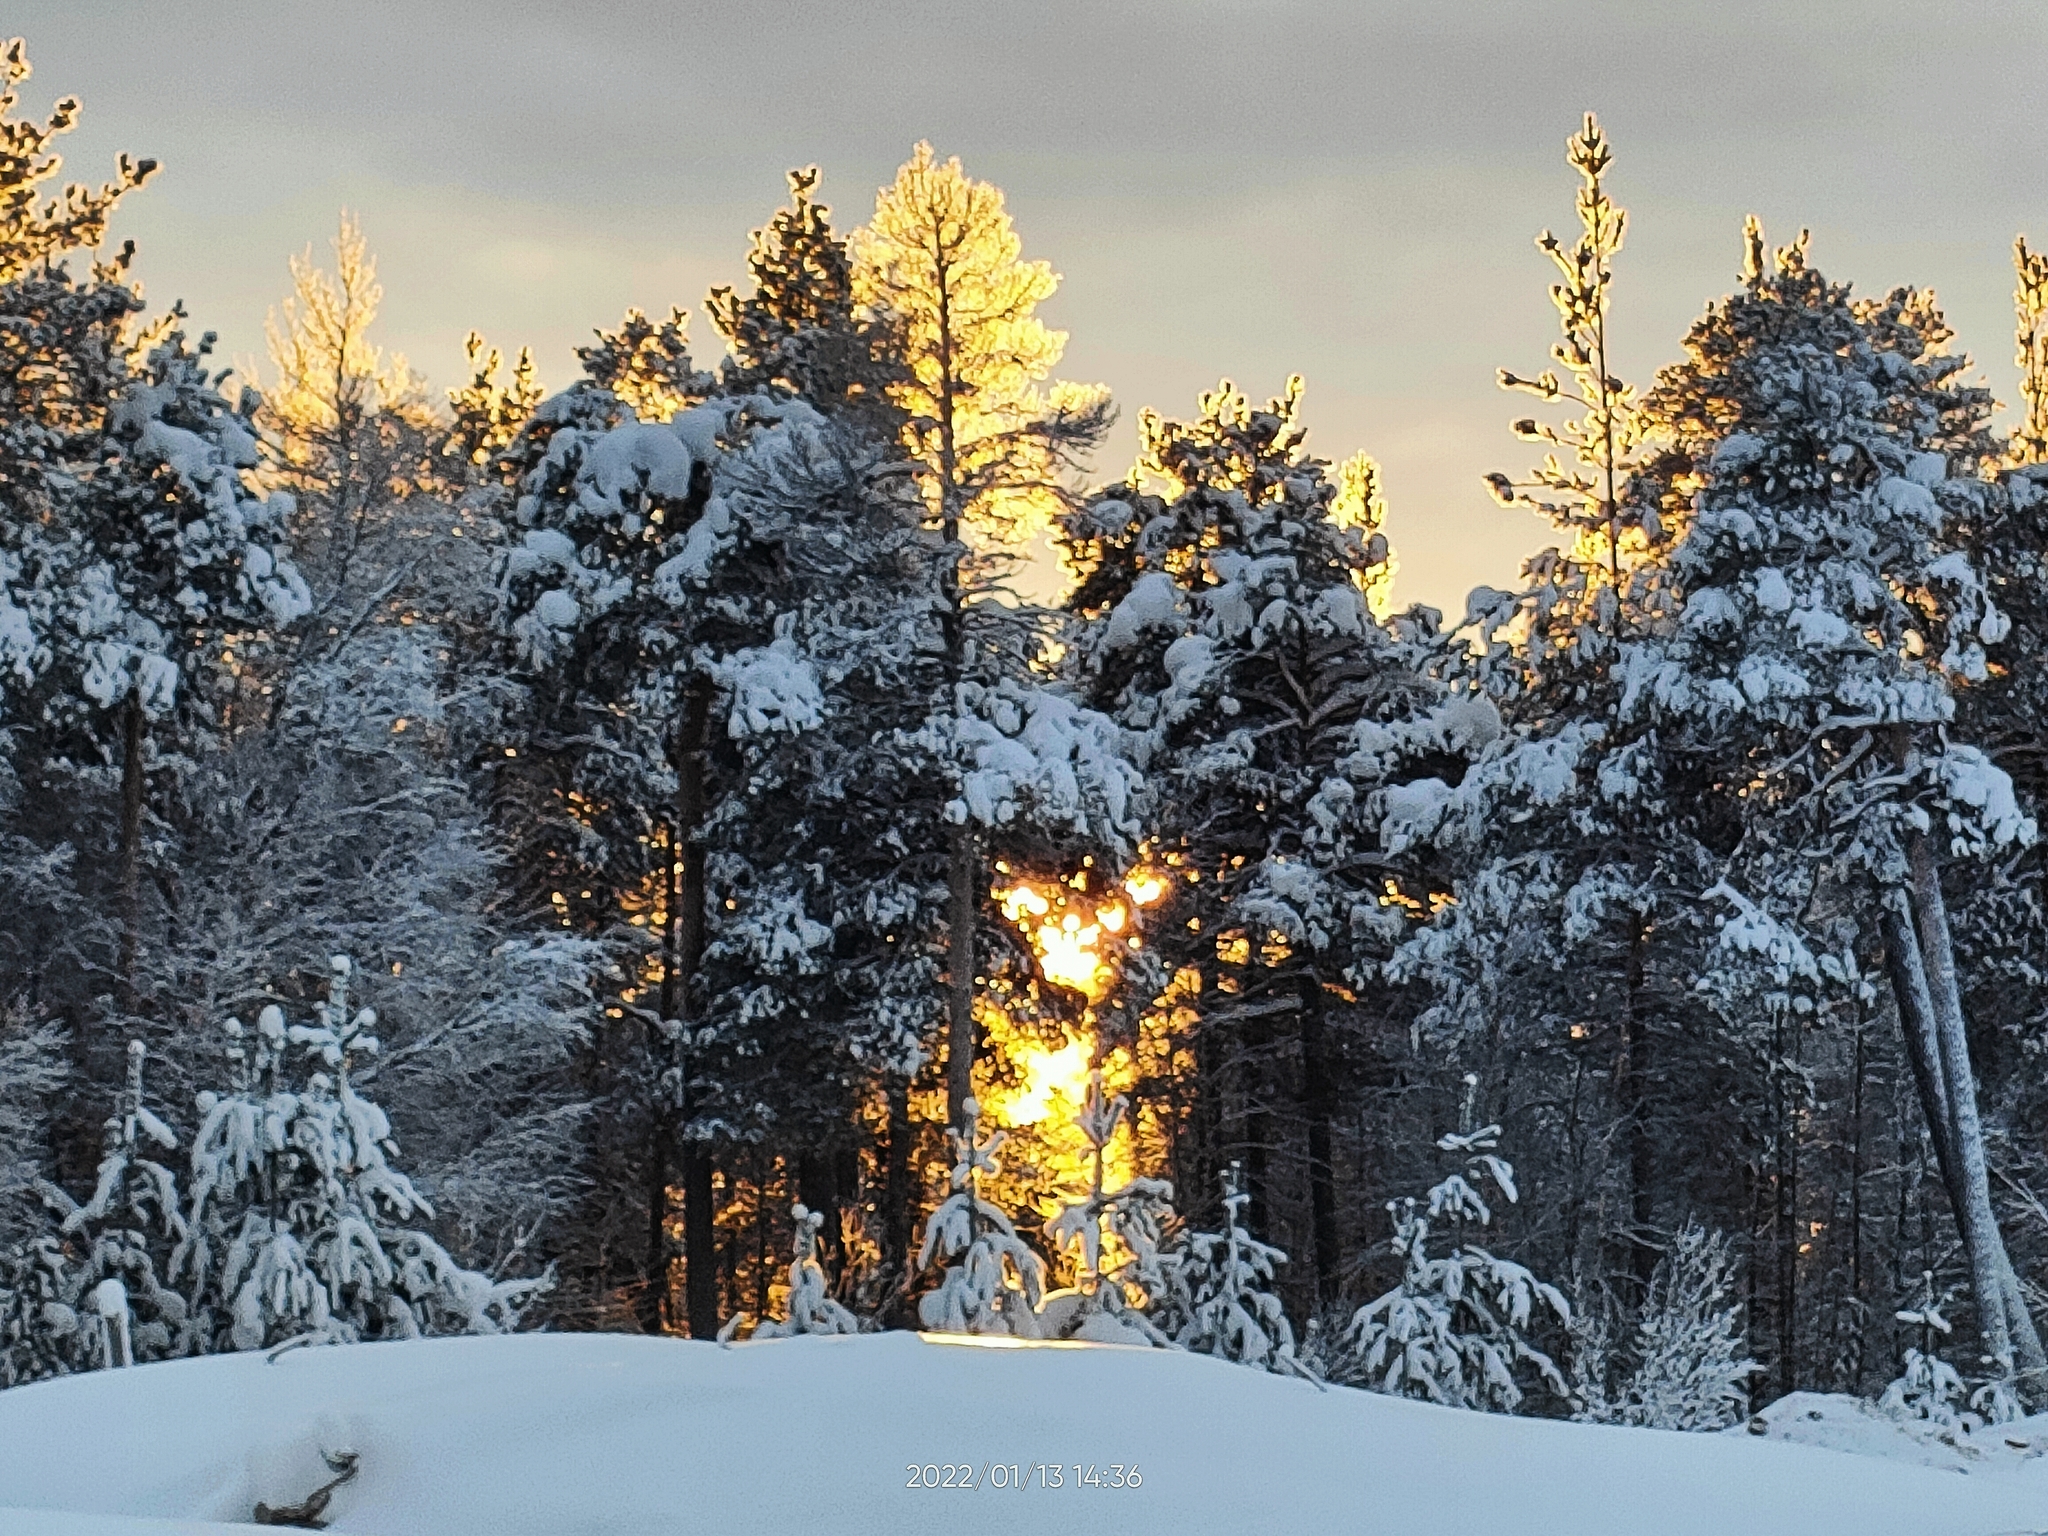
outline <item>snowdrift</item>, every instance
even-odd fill
[[[329,1477],[322,1452],[357,1451],[362,1471],[332,1496],[331,1529],[361,1536],[660,1536],[664,1533],[1048,1532],[1083,1528],[1195,1536],[1324,1531],[1416,1536],[1978,1536],[2048,1528],[2048,1463],[2002,1462],[1967,1474],[1746,1435],[1683,1435],[1481,1415],[1293,1381],[1190,1355],[1107,1346],[990,1344],[898,1334],[734,1346],[620,1336],[535,1335],[293,1350],[270,1363],[255,1353],[102,1372],[0,1392],[0,1532],[7,1536],[199,1536],[250,1519],[255,1503],[294,1504]],[[912,1489],[927,1465],[973,1486]]]

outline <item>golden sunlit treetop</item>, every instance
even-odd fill
[[[1013,544],[1038,531],[1058,506],[1047,485],[1065,443],[1092,442],[1107,416],[1106,394],[1098,388],[1056,384],[1043,394],[1039,388],[1063,354],[1067,334],[1045,327],[1034,310],[1057,289],[1059,278],[1045,261],[1027,261],[999,187],[967,177],[957,157],[938,162],[929,143],[920,143],[893,183],[880,191],[872,221],[851,237],[855,298],[868,313],[892,319],[910,372],[893,393],[910,418],[906,447],[936,470],[931,490],[935,518],[966,518],[985,536]]]
[[[1562,328],[1551,355],[1565,377],[1550,368],[1531,380],[1501,368],[1499,384],[1578,413],[1557,423],[1523,417],[1512,424],[1517,437],[1550,446],[1542,465],[1521,482],[1495,472],[1485,479],[1502,505],[1521,503],[1575,534],[1574,557],[1587,579],[1620,590],[1624,567],[1661,537],[1654,508],[1645,513],[1629,506],[1629,482],[1641,446],[1644,421],[1632,387],[1612,375],[1609,364],[1608,322],[1613,260],[1624,246],[1628,214],[1608,194],[1603,179],[1612,162],[1612,150],[1594,115],[1587,113],[1580,131],[1567,141],[1567,159],[1582,181],[1575,203],[1581,227],[1578,238],[1568,245],[1546,229],[1536,245],[1553,263],[1561,279],[1549,288]]]
[[[400,354],[387,355],[367,338],[383,298],[374,260],[357,219],[344,209],[332,246],[335,267],[331,274],[314,261],[311,247],[289,258],[294,291],[266,316],[265,333],[274,377],[265,390],[265,415],[284,440],[288,461],[300,469],[349,445],[347,439],[367,418],[386,412],[425,412],[424,385]]]
[[[2010,459],[2015,465],[2048,462],[2048,253],[2031,251],[2023,235],[2015,240],[2016,362],[2021,371],[2022,417],[2010,437]]]

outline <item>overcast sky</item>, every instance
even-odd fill
[[[1925,3],[1459,0],[1393,5],[1374,0],[787,4],[526,0],[9,0],[0,27],[30,40],[29,108],[75,93],[85,120],[64,145],[68,174],[100,180],[120,149],[158,157],[166,168],[120,215],[154,304],[181,297],[231,356],[258,354],[264,310],[286,291],[288,254],[328,239],[343,205],[360,215],[387,288],[381,337],[441,387],[456,381],[470,327],[509,349],[531,343],[550,386],[573,376],[572,347],[630,306],[691,308],[700,356],[716,351],[700,307],[707,287],[741,277],[747,234],[782,200],[784,169],[816,160],[839,228],[852,228],[919,137],[1005,188],[1027,250],[1065,274],[1046,318],[1072,333],[1063,375],[1111,385],[1125,415],[1096,465],[1108,477],[1129,463],[1139,406],[1184,414],[1221,375],[1262,396],[1303,372],[1312,448],[1334,459],[1364,447],[1384,464],[1400,597],[1459,610],[1474,583],[1506,584],[1546,533],[1526,514],[1493,508],[1479,475],[1526,465],[1494,368],[1539,369],[1555,328],[1536,232],[1573,224],[1563,142],[1587,107],[1599,111],[1619,154],[1610,184],[1633,218],[1618,274],[1614,335],[1623,375],[1646,382],[1704,302],[1732,284],[1743,214],[1754,210],[1778,243],[1810,225],[1816,262],[1864,289],[1931,284],[2001,399],[2012,397],[2009,243],[2018,230],[2048,240],[2048,6],[2037,0]]]

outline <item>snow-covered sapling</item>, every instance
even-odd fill
[[[928,1269],[936,1259],[948,1261],[939,1285],[919,1299],[919,1318],[925,1328],[931,1331],[1039,1337],[1036,1309],[1044,1292],[1044,1261],[1018,1236],[1008,1215],[978,1195],[978,1177],[1000,1175],[997,1154],[1007,1134],[999,1130],[981,1140],[979,1102],[971,1097],[963,1102],[964,1128],[947,1130],[957,1158],[950,1177],[950,1194],[928,1218],[917,1262],[920,1269]]]
[[[1906,1347],[1901,1375],[1888,1384],[1879,1399],[1879,1409],[1903,1421],[1923,1421],[1968,1432],[1987,1422],[2007,1422],[2023,1414],[2004,1377],[1995,1377],[1972,1393],[1958,1371],[1939,1354],[1939,1342],[1953,1330],[1942,1309],[1944,1302],[1935,1295],[1933,1271],[1924,1271],[1921,1301],[1916,1306],[1895,1311],[1896,1320],[1918,1330],[1918,1347]]]
[[[1476,1186],[1489,1182],[1509,1204],[1518,1198],[1512,1166],[1494,1153],[1502,1129],[1496,1124],[1470,1128],[1475,1078],[1467,1075],[1463,1130],[1439,1138],[1438,1149],[1466,1159],[1466,1166],[1431,1189],[1423,1206],[1412,1198],[1388,1203],[1396,1225],[1393,1248],[1406,1262],[1399,1285],[1357,1311],[1347,1332],[1345,1374],[1372,1389],[1490,1411],[1511,1411],[1524,1399],[1517,1368],[1528,1366],[1561,1398],[1571,1390],[1551,1358],[1530,1341],[1526,1333],[1539,1311],[1546,1308],[1567,1328],[1572,1316],[1564,1296],[1523,1267],[1464,1240],[1466,1229],[1490,1225],[1492,1210]],[[1452,1250],[1444,1257],[1431,1257],[1428,1244],[1433,1227],[1448,1222],[1454,1233]]]
[[[841,1335],[858,1333],[860,1324],[853,1314],[828,1294],[823,1268],[817,1257],[818,1234],[824,1218],[822,1212],[812,1212],[800,1203],[793,1206],[794,1260],[789,1271],[790,1283],[787,1319],[762,1323],[753,1333],[755,1339],[769,1339],[808,1334]]]
[[[1655,1270],[1636,1325],[1629,1376],[1611,1399],[1597,1361],[1576,1358],[1580,1407],[1575,1416],[1586,1420],[1683,1431],[1715,1431],[1741,1420],[1747,1412],[1748,1381],[1762,1367],[1745,1353],[1741,1302],[1737,1298],[1735,1266],[1728,1237],[1689,1220],[1674,1236]],[[1597,1353],[1605,1338],[1581,1333],[1581,1352]]]
[[[406,1223],[434,1217],[432,1208],[391,1160],[398,1152],[382,1109],[356,1092],[349,1073],[354,1060],[378,1052],[374,1010],[349,1007],[350,962],[338,955],[331,962],[328,1000],[316,1005],[313,1024],[287,1026],[281,1009],[271,1004],[260,1013],[253,1059],[243,1051],[241,1025],[230,1019],[226,1031],[235,1087],[228,1094],[200,1094],[201,1127],[194,1144],[190,1235],[174,1258],[174,1273],[187,1273],[217,1348],[257,1349],[300,1336],[336,1341],[441,1333],[508,1331],[544,1280],[500,1281],[460,1266],[430,1234]],[[283,1069],[295,1055],[304,1076],[290,1082]]]
[[[1059,1335],[1101,1342],[1167,1345],[1171,1341],[1140,1308],[1130,1305],[1125,1286],[1134,1284],[1151,1304],[1165,1287],[1158,1263],[1164,1228],[1171,1219],[1172,1184],[1139,1176],[1112,1190],[1105,1187],[1104,1156],[1130,1106],[1125,1095],[1105,1096],[1100,1069],[1092,1071],[1088,1094],[1074,1122],[1091,1148],[1090,1185],[1064,1205],[1044,1229],[1057,1252],[1072,1253],[1077,1272],[1076,1284],[1056,1330]],[[1115,1238],[1129,1257],[1104,1268],[1105,1236]],[[1056,1293],[1041,1311],[1050,1319],[1056,1301],[1068,1300]]]
[[[1238,1163],[1233,1162],[1223,1175],[1223,1232],[1187,1234],[1182,1244],[1164,1256],[1165,1291],[1162,1320],[1171,1326],[1173,1342],[1182,1348],[1258,1368],[1317,1379],[1297,1358],[1292,1327],[1272,1286],[1277,1266],[1288,1261],[1286,1253],[1255,1238],[1245,1224],[1245,1209],[1250,1201]]]
[[[61,1309],[48,1320],[70,1335],[69,1360],[74,1369],[183,1354],[189,1347],[187,1302],[159,1280],[159,1264],[187,1234],[174,1171],[154,1154],[176,1150],[176,1136],[144,1103],[145,1047],[139,1040],[128,1045],[126,1082],[115,1112],[105,1123],[106,1148],[91,1199],[80,1205],[52,1184],[39,1186],[45,1205],[58,1217],[56,1239],[71,1260],[63,1272]],[[81,1312],[96,1315],[96,1329],[79,1322]]]

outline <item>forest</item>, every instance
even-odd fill
[[[898,1328],[1147,1343],[1459,1406],[1675,1428],[1718,1428],[1793,1390],[1850,1393],[1929,1420],[2047,1408],[2048,929],[2038,803],[2048,787],[2048,255],[2015,244],[2017,409],[2005,415],[1924,289],[1858,294],[1807,240],[1730,229],[1734,280],[1637,384],[1609,368],[1610,293],[1627,269],[1608,138],[1588,113],[1558,167],[1554,352],[1499,371],[1523,414],[1487,488],[1553,539],[1507,586],[1475,589],[1461,615],[1391,602],[1395,559],[1375,460],[1313,449],[1300,377],[1139,409],[1136,463],[1096,462],[1116,405],[1057,374],[1066,338],[1037,317],[1060,279],[1025,248],[998,189],[920,143],[859,225],[833,218],[818,167],[794,169],[734,280],[690,311],[597,316],[574,384],[545,395],[530,353],[471,333],[469,381],[439,396],[374,339],[381,290],[364,233],[345,213],[329,257],[294,257],[252,378],[226,366],[197,317],[143,300],[148,254],[117,238],[119,207],[157,168],[125,156],[103,185],[58,182],[77,102],[24,114],[27,49],[0,48],[0,878],[15,895],[0,934],[0,1387],[125,1362],[294,1344],[532,1328],[737,1338]],[[1019,573],[1057,566],[1062,599],[1026,600]]]

